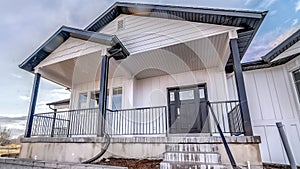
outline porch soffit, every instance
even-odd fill
[[[118,62],[118,64],[113,71],[114,78],[126,70],[130,76],[140,79],[169,74],[174,74],[186,72],[206,69],[213,68],[219,68],[223,71],[229,56],[227,50],[229,46],[228,44],[229,38],[228,33],[222,33],[224,34],[217,35],[210,37],[187,42],[149,51],[134,54],[129,57],[121,62]]]
[[[134,54],[123,60],[119,61],[111,60],[110,63],[109,78],[124,77],[133,77],[140,79],[169,74],[174,74],[198,70],[213,68],[221,68],[223,71],[229,56],[227,52],[229,36],[227,32],[222,34],[187,42],[149,51]],[[51,64],[39,67],[39,71],[44,78],[48,79],[71,89],[73,84],[77,84],[98,81],[100,74],[101,56],[98,51],[86,55],[82,55],[79,57],[75,57]],[[76,44],[71,38],[68,44],[68,42],[54,53],[53,55],[60,52],[71,44]]]

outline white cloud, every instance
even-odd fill
[[[14,73],[11,73],[11,77],[12,76],[16,78],[21,79],[23,77],[19,75]]]
[[[28,96],[19,96],[19,99],[26,101],[29,101],[30,99],[30,97]]]
[[[259,6],[258,8],[268,9],[266,8],[268,8],[278,0],[263,0]]]
[[[245,0],[247,1],[243,4],[246,5],[250,4],[251,0]]]
[[[296,3],[295,7],[295,11],[298,12],[300,9],[300,0]]]
[[[293,27],[289,29],[284,29],[277,27],[279,28],[275,28],[274,30],[267,33],[263,34],[260,36],[256,37],[252,44],[252,45],[247,52],[245,59],[242,61],[245,62],[254,60],[258,60],[259,59],[266,54],[275,47],[281,43],[294,33],[296,31],[300,28],[298,27]]]
[[[294,19],[292,23],[292,26],[296,26],[297,25],[299,20],[298,19]]]

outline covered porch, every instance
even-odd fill
[[[128,58],[121,60],[110,59],[106,60],[102,54],[106,47],[76,38],[72,38],[59,47],[46,59],[36,66],[35,70],[36,74],[71,89],[70,110],[66,111],[57,111],[46,113],[33,114],[32,129],[30,136],[62,137],[99,136],[104,132],[114,137],[119,136],[160,136],[192,134],[218,135],[217,125],[219,125],[223,132],[229,135],[251,135],[251,130],[246,133],[242,110],[247,111],[246,103],[240,104],[240,100],[228,100],[225,68],[233,50],[238,60],[235,65],[237,77],[241,76],[241,72],[237,41],[233,40],[237,35],[230,31],[228,32],[203,36],[198,39],[179,43],[156,49],[131,54]],[[244,97],[240,91],[244,90],[240,84],[236,91]],[[70,49],[78,48],[78,52],[73,53]],[[81,42],[86,45],[77,47]],[[237,83],[243,82],[241,77]]]

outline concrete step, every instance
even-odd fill
[[[160,169],[226,169],[228,168],[223,165],[217,164],[210,164],[196,163],[180,162],[172,162],[164,161],[160,163]]]
[[[190,152],[168,152],[164,153],[164,161],[175,162],[184,162],[209,163],[220,164],[221,162],[221,158],[220,154],[211,152],[212,153],[208,153]]]
[[[166,145],[166,151],[169,152],[201,152],[217,152],[218,148],[218,146],[214,144],[168,144],[170,145]]]

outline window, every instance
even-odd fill
[[[82,109],[87,108],[87,100],[88,96],[86,92],[82,93],[80,93],[79,96],[79,109]]]
[[[95,91],[91,92],[91,93],[89,105],[90,108],[94,108],[99,107],[99,91]]]
[[[122,107],[122,87],[117,87],[119,88],[113,88],[112,104],[112,109],[115,110],[120,110]]]
[[[297,92],[297,94],[300,101],[300,69],[297,70],[292,73],[293,75],[295,85]]]
[[[95,108],[99,107],[99,99],[100,91],[93,91],[92,93],[91,91],[89,106],[91,108]],[[106,102],[106,103],[108,107],[109,95],[109,89],[107,89]]]
[[[199,88],[199,98],[201,99],[205,99],[205,93],[204,88]]]
[[[184,90],[186,91],[181,91],[179,92],[179,96],[180,100],[183,100],[181,101],[186,100],[190,100],[194,99],[194,90]]]

